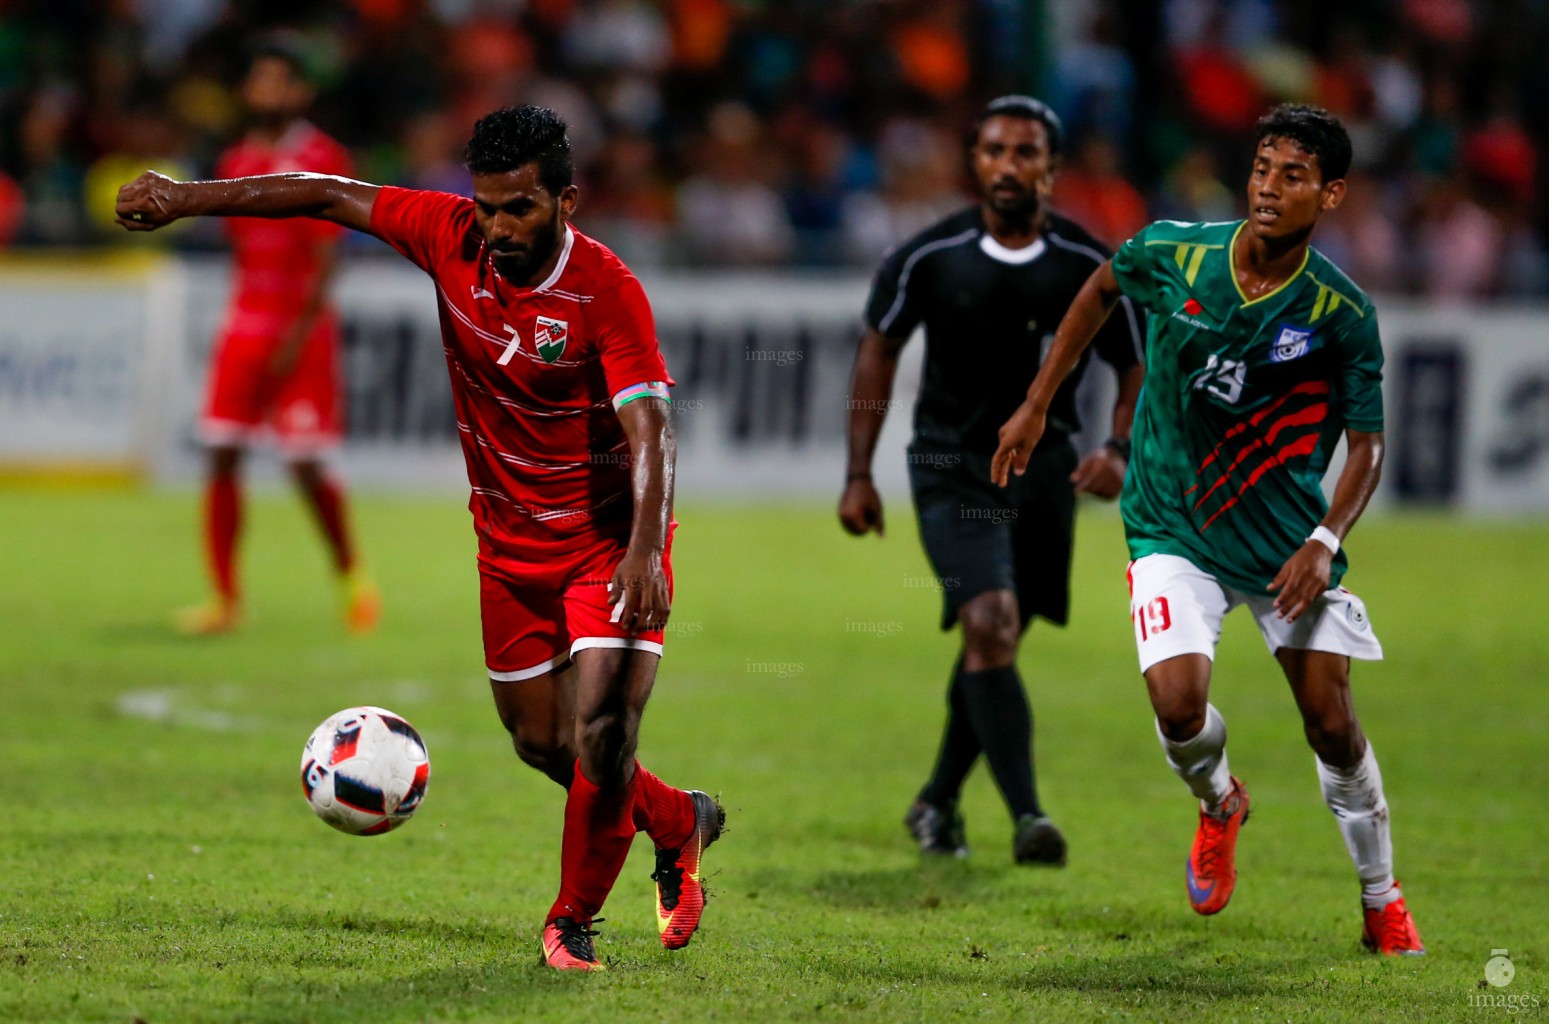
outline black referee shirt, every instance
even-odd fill
[[[887,337],[905,340],[923,323],[926,339],[924,377],[915,411],[915,441],[990,455],[997,446],[998,430],[1024,398],[1058,325],[1083,283],[1111,253],[1075,222],[1050,212],[1040,239],[1020,250],[1007,250],[988,234],[977,205],[949,217],[886,254],[874,281],[866,313],[867,324]],[[1139,362],[1144,316],[1124,297],[1053,400],[1040,449],[1063,442],[1080,428],[1074,394],[1093,350],[1120,373]]]

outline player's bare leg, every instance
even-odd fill
[[[1191,905],[1198,914],[1214,914],[1225,908],[1236,882],[1235,849],[1237,834],[1249,813],[1249,797],[1243,785],[1230,774],[1225,748],[1226,732],[1224,720],[1208,700],[1212,661],[1204,654],[1190,653],[1159,661],[1144,673],[1156,720],[1157,730],[1169,764],[1200,801],[1199,823],[1186,865],[1186,884]]]
[[[529,679],[516,681],[491,680],[491,690],[501,722],[511,736],[516,753],[521,760],[568,790],[573,779],[577,757],[575,745],[575,663],[567,662],[561,669]]]
[[[178,631],[187,635],[212,635],[230,631],[238,625],[241,617],[240,594],[236,568],[237,548],[242,522],[241,469],[244,451],[239,447],[223,445],[209,448],[207,460],[206,489],[203,510],[203,529],[207,564],[214,592],[211,600],[206,604],[179,610],[174,618]]]
[[[1423,955],[1424,947],[1394,875],[1390,822],[1379,766],[1354,711],[1349,682],[1350,657],[1333,653],[1282,648],[1277,654],[1301,713],[1306,737],[1315,754],[1317,770],[1324,799],[1333,812],[1361,882],[1364,923],[1363,941],[1368,947],[1388,955]]]
[[[357,557],[349,527],[343,487],[325,469],[320,461],[314,458],[300,458],[289,462],[292,477],[324,535],[340,582],[344,621],[347,629],[355,633],[369,633],[378,623],[381,611],[380,595],[374,582]]]

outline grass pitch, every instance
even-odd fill
[[[0,1022],[505,1022],[531,1020],[1483,1020],[1549,1016],[1549,882],[1546,877],[1549,608],[1542,586],[1549,527],[1374,517],[1356,531],[1349,584],[1366,598],[1389,660],[1356,668],[1357,705],[1381,760],[1394,817],[1398,867],[1431,955],[1385,962],[1360,951],[1357,887],[1282,680],[1248,619],[1229,618],[1212,696],[1230,723],[1234,769],[1253,790],[1256,813],[1239,846],[1240,883],[1231,908],[1213,920],[1189,912],[1182,877],[1194,811],[1158,750],[1127,630],[1121,534],[1111,510],[1085,509],[1078,544],[1074,624],[1065,631],[1035,625],[1021,663],[1036,706],[1041,794],[1072,842],[1067,870],[1014,868],[1009,823],[981,766],[964,801],[974,855],[967,863],[921,864],[898,822],[935,753],[952,640],[936,631],[937,598],[904,505],[894,502],[888,540],[844,538],[827,508],[683,508],[675,555],[679,593],[661,679],[645,723],[641,758],[668,781],[722,794],[731,830],[706,858],[714,896],[695,944],[677,955],[659,949],[652,924],[649,843],[640,840],[607,908],[598,949],[613,970],[603,976],[562,976],[539,967],[537,929],[556,888],[562,792],[517,762],[493,713],[480,658],[472,532],[458,498],[361,497],[358,530],[388,602],[380,633],[352,640],[339,629],[321,548],[295,502],[275,493],[250,507],[246,561],[251,621],[240,635],[195,642],[171,636],[167,613],[201,594],[192,495],[0,493],[0,740],[7,812],[0,834]],[[412,824],[384,838],[356,839],[329,830],[306,809],[296,778],[302,741],[327,713],[355,703],[380,703],[410,717],[427,739],[435,770],[426,804]],[[1517,967],[1509,988],[1485,987],[1483,964],[1504,947]]]

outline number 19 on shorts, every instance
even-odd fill
[[[1157,597],[1141,606],[1136,607],[1131,615],[1137,626],[1140,641],[1144,642],[1152,635],[1166,631],[1172,624],[1168,601],[1167,597]]]

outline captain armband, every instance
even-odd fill
[[[615,394],[612,399],[612,403],[615,410],[619,410],[625,405],[640,398],[653,397],[659,398],[670,403],[671,399],[668,384],[663,381],[652,381],[626,387]]]

